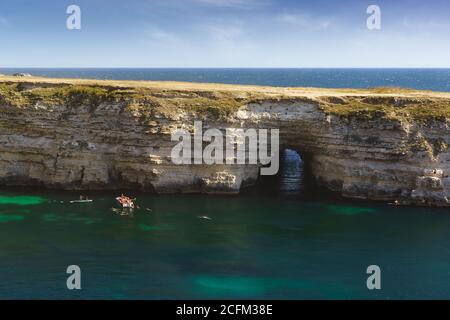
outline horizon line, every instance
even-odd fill
[[[83,66],[67,67],[61,67],[31,66],[12,66],[14,67],[6,66],[0,66],[0,69],[256,69],[284,69],[288,70],[290,69],[294,70],[295,69],[450,69],[450,66],[441,66],[427,67],[419,66],[397,67],[355,67],[344,67],[346,66],[338,67],[334,66],[326,67],[132,67],[122,66],[118,67],[114,66],[108,67]]]

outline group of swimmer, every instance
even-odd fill
[[[125,194],[120,194],[122,195],[116,198],[116,199],[120,205],[124,208],[134,208],[135,206],[133,199],[124,195]]]
[[[127,208],[134,209],[135,207],[134,199],[129,198],[131,197],[126,196],[123,194],[121,194],[121,196],[116,197],[116,200],[122,208]],[[80,195],[79,198],[79,200],[74,200],[70,202],[72,203],[87,202],[91,202],[94,200],[89,199],[89,197],[85,195]]]
[[[118,203],[122,208],[123,209],[112,208],[110,209],[114,212],[121,215],[133,215],[133,212],[135,208],[139,210],[140,208],[137,204],[136,206],[134,201],[137,199],[133,199],[123,194],[121,194],[121,195],[115,198]],[[87,195],[80,195],[78,200],[69,201],[72,203],[76,203],[93,202]],[[200,216],[198,216],[199,219],[206,220],[212,220],[212,218],[208,216],[204,215]],[[145,208],[145,210],[148,213],[152,212],[153,210],[149,208]],[[397,200],[396,202],[396,206],[398,204]]]

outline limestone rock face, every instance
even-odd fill
[[[171,151],[178,142],[171,141],[171,134],[175,128],[184,128],[191,131],[195,120],[202,120],[204,128],[216,128],[224,132],[226,128],[280,129],[280,150],[287,148],[297,150],[310,169],[316,183],[350,198],[392,201],[398,200],[402,203],[439,206],[450,205],[450,153],[447,147],[450,142],[449,119],[438,117],[422,121],[409,117],[391,117],[366,110],[374,102],[363,99],[381,99],[396,111],[404,98],[415,103],[412,97],[396,98],[358,93],[332,93],[272,92],[261,94],[256,99],[247,99],[251,93],[244,91],[227,91],[240,105],[224,116],[216,114],[210,107],[218,99],[214,90],[197,90],[193,99],[193,89],[175,90],[160,89],[151,91],[151,98],[159,103],[155,108],[153,100],[146,100],[135,107],[124,99],[116,101],[104,100],[70,100],[64,103],[35,98],[36,87],[53,87],[49,83],[28,85],[9,95],[0,95],[0,185],[32,185],[73,190],[114,189],[137,189],[150,192],[169,193],[239,193],[242,187],[254,184],[258,178],[260,167],[253,164],[213,165],[199,164],[177,165],[172,162]],[[361,110],[342,115],[339,110],[349,95],[365,103]],[[25,104],[11,102],[18,94],[29,99]],[[325,101],[339,112],[329,111],[320,102]],[[185,95],[190,97],[189,108],[185,107]],[[163,102],[167,100],[173,103],[169,109]],[[198,107],[206,103],[206,112]],[[438,98],[450,101],[450,96]],[[426,99],[418,95],[417,100]]]

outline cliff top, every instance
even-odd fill
[[[325,112],[342,116],[354,116],[369,117],[378,116],[396,119],[401,118],[420,120],[433,118],[450,119],[450,93],[426,91],[398,88],[346,89],[275,87],[264,86],[156,81],[137,81],[101,80],[0,76],[0,105],[22,107],[39,102],[43,104],[59,104],[66,103],[73,106],[87,103],[96,104],[106,101],[121,101],[131,105],[136,105],[158,107],[169,113],[180,108],[185,108],[196,112],[207,111],[219,116],[226,116],[245,104],[265,100],[284,100],[289,101],[300,100],[315,103]]]
[[[450,92],[439,92],[400,88],[394,87],[383,87],[368,89],[346,89],[324,88],[300,87],[280,87],[249,85],[237,85],[231,84],[209,83],[179,82],[173,81],[147,81],[125,80],[104,80],[84,79],[62,78],[30,77],[17,77],[0,75],[0,83],[8,82],[13,83],[53,84],[57,84],[62,85],[66,84],[75,85],[97,86],[121,88],[143,88],[159,90],[201,91],[250,92],[271,95],[282,95],[311,98],[325,96],[344,96],[349,95],[372,96],[391,96],[412,97],[416,96],[423,97],[439,97],[450,98]]]

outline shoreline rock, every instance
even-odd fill
[[[32,75],[28,73],[15,73],[11,75],[14,77],[32,77]]]
[[[280,130],[280,150],[287,148],[297,150],[308,167],[316,183],[349,198],[390,201],[432,206],[450,206],[450,130],[450,121],[443,112],[441,106],[450,106],[450,95],[419,92],[373,92],[360,90],[336,91],[314,89],[250,88],[243,86],[220,86],[216,89],[211,85],[157,83],[115,86],[110,82],[96,81],[95,85],[66,80],[39,79],[35,81],[22,80],[16,83],[0,82],[0,185],[17,186],[32,185],[73,190],[130,189],[161,193],[237,194],[245,186],[254,184],[258,180],[259,167],[254,165],[174,165],[169,158],[175,142],[171,141],[171,132],[175,127],[191,128],[195,120],[201,119],[206,128],[276,128]],[[420,112],[427,107],[425,115]]]

